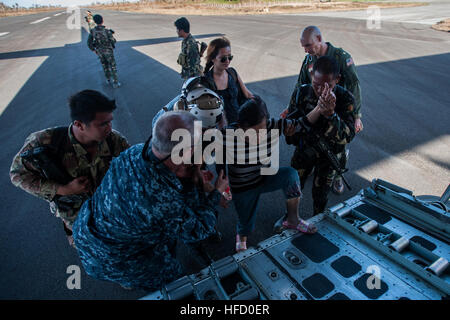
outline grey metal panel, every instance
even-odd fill
[[[390,208],[392,214],[404,220],[418,228],[426,229],[428,233],[441,238],[448,242],[450,241],[450,213],[436,207],[428,203],[419,200],[412,195],[397,192],[382,184],[378,184],[377,180],[373,180],[371,188],[366,189],[363,193],[366,198],[371,199],[376,202],[382,207]]]
[[[374,181],[371,188],[361,190],[359,194],[330,208],[324,213],[310,219],[318,228],[319,235],[302,235],[293,230],[286,230],[261,242],[255,247],[217,261],[197,274],[182,278],[170,284],[161,290],[146,296],[142,299],[164,299],[181,297],[189,294],[192,285],[197,299],[275,299],[279,300],[298,299],[333,299],[337,298],[362,299],[428,299],[439,300],[445,296],[450,284],[450,246],[443,239],[448,228],[447,222],[448,213],[417,200],[410,191],[383,181]],[[436,232],[438,220],[442,221],[441,233]],[[407,219],[409,212],[413,212],[414,224]],[[416,225],[417,221],[424,221],[420,228]]]
[[[260,289],[267,299],[274,300],[307,300],[303,295],[280,269],[262,252],[261,252],[248,259],[241,262],[240,266],[245,270],[252,280]]]
[[[227,300],[227,296],[226,295],[213,278],[210,277],[206,279],[199,282],[195,284],[195,290],[197,295],[197,299],[202,300]]]
[[[418,291],[409,284],[413,278],[406,276],[406,270],[397,268],[394,262],[391,262],[382,255],[374,252],[371,248],[363,244],[327,219],[323,219],[317,225],[320,233],[330,241],[341,249],[339,253],[318,264],[311,261],[288,241],[283,241],[264,250],[269,253],[289,274],[300,285],[304,280],[317,273],[321,273],[334,284],[335,289],[320,299],[327,299],[337,293],[343,293],[351,299],[367,299],[367,297],[354,287],[354,281],[358,279],[374,266],[380,270],[381,280],[389,284],[389,290],[378,299],[398,299],[404,297],[411,299],[440,299],[440,294],[428,295],[422,293],[432,291],[433,289],[422,284],[417,285],[423,289]],[[342,256],[346,256],[350,257],[361,266],[361,271],[349,278],[344,277],[331,267],[331,263]],[[303,262],[300,266],[291,264],[284,257],[285,251],[290,251],[296,253]],[[393,269],[398,272],[395,275],[391,272]],[[293,237],[287,239],[291,241]]]
[[[411,273],[383,255],[375,251],[370,247],[360,241],[331,222],[326,226],[330,233],[328,235],[334,239],[343,247],[342,254],[350,257],[362,267],[362,271],[348,279],[342,278],[341,280],[352,286],[353,291],[353,282],[363,274],[368,271],[372,274],[374,267],[378,267],[380,271],[381,280],[385,281],[389,286],[389,290],[382,296],[378,299],[398,299],[402,297],[407,297],[411,299],[441,299],[440,295],[436,293],[434,288],[421,281],[416,280]],[[364,295],[361,299],[367,299]],[[342,277],[338,273],[337,277]]]
[[[440,279],[425,271],[424,267],[420,267],[410,261],[407,260],[408,256],[403,253],[402,255],[377,242],[369,236],[359,231],[355,231],[353,227],[339,218],[335,217],[337,223],[346,228],[337,227],[339,236],[347,234],[346,239],[361,251],[364,247],[364,251],[380,264],[386,267],[386,269],[391,270],[397,266],[403,267],[401,272],[395,274],[401,279],[405,274],[410,274],[413,282],[418,283],[413,285],[417,287],[423,280],[415,280],[418,276],[425,280],[434,282],[431,286],[427,286],[428,289],[423,289],[422,293],[429,296],[433,291],[435,298],[440,299],[444,294],[439,287],[444,289],[446,285],[444,277]],[[410,246],[426,251],[426,250],[415,244],[411,243]],[[352,233],[347,232],[352,230]],[[347,233],[343,231],[346,229]]]
[[[163,298],[165,298],[161,291],[159,290],[145,296],[139,299],[142,300],[166,300]]]

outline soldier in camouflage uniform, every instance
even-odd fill
[[[127,140],[118,132],[111,129],[112,113],[116,107],[114,100],[110,100],[97,91],[86,90],[76,94],[70,98],[69,103],[71,111],[72,124],[68,127],[51,128],[33,133],[25,140],[25,144],[14,158],[10,170],[10,177],[13,184],[27,192],[49,202],[51,212],[63,220],[66,232],[70,242],[72,243],[71,230],[83,201],[93,194],[106,172],[113,157],[117,157],[121,152],[129,147]],[[58,166],[64,170],[73,180],[65,185],[55,181],[48,180],[38,168],[31,162],[22,158],[21,153],[38,147],[52,146],[61,149]],[[55,197],[60,196],[76,195],[80,195],[79,200],[74,202],[70,208],[62,209],[55,204]],[[53,146],[56,134],[62,137],[60,145]]]
[[[203,70],[200,64],[200,59],[201,55],[199,51],[198,43],[190,33],[190,25],[188,20],[184,16],[175,21],[175,25],[177,29],[177,33],[179,37],[183,38],[181,49],[177,62],[179,64],[182,66],[181,77],[185,80],[191,77],[199,76],[203,74]]]
[[[312,84],[297,84],[293,93],[288,109],[288,114],[296,111],[296,118],[301,118],[310,127],[310,131],[300,134],[295,134],[292,139],[287,142],[296,146],[295,151],[290,165],[298,171],[303,189],[307,178],[314,168],[314,178],[312,192],[314,204],[314,214],[322,213],[326,206],[333,179],[336,173],[333,169],[328,159],[317,151],[310,139],[313,134],[322,137],[339,161],[345,156],[345,147],[353,138],[355,134],[354,121],[354,99],[352,94],[347,90],[337,84],[339,77],[339,67],[335,59],[331,57],[325,56],[320,58],[315,62],[312,72]]]
[[[86,13],[85,20],[88,24],[89,32],[96,27],[96,25],[93,19],[93,17],[91,11],[87,10]]]
[[[306,53],[297,82],[300,85],[311,83],[311,74],[315,63],[319,57],[324,56],[334,57],[338,63],[340,76],[339,85],[343,87],[352,93],[355,100],[354,106],[355,128],[356,133],[362,131],[363,127],[361,119],[361,90],[354,62],[350,54],[341,48],[334,47],[330,42],[324,42],[323,38],[319,29],[315,26],[307,26],[302,32],[300,42]],[[334,182],[333,191],[338,194],[343,194],[344,187],[341,176],[337,176]],[[342,160],[344,167],[347,162],[347,155]]]
[[[227,186],[227,181],[222,174],[207,196],[204,189],[199,165],[185,164],[174,164],[170,157],[172,150],[179,142],[169,140],[176,129],[186,129],[194,138],[194,115],[184,110],[164,113],[154,125],[152,138],[145,143],[133,146],[112,162],[108,172],[92,198],[85,202],[74,225],[74,240],[86,273],[94,278],[116,282],[127,288],[142,288],[148,290],[154,290],[179,277],[184,272],[175,255],[177,241],[181,240],[187,243],[193,243],[205,239],[215,231],[216,218],[214,206],[218,205],[222,194]]]
[[[98,56],[102,65],[106,79],[107,83],[110,84],[112,79],[112,84],[115,89],[121,85],[118,80],[116,62],[114,56],[114,51],[116,40],[113,35],[114,31],[103,26],[103,17],[97,14],[92,17],[97,25],[94,29],[92,29],[87,41],[89,49],[95,52]]]

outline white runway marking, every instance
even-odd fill
[[[3,36],[9,34],[9,32],[0,32],[0,36]]]
[[[50,17],[45,17],[47,18],[40,19],[30,23],[30,24],[34,24],[39,23],[46,20],[50,19]]]
[[[446,19],[447,18],[442,17],[440,18],[423,19],[419,20],[411,20],[405,21],[403,22],[411,23],[415,23],[429,25],[433,25],[437,23]]]
[[[58,13],[53,16],[58,16],[62,14],[63,13]]]

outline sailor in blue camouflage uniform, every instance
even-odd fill
[[[194,138],[194,115],[185,111],[166,112],[157,122],[153,130],[152,138],[145,143],[133,146],[112,162],[110,168],[103,181],[90,200],[85,202],[73,227],[74,240],[84,267],[88,275],[98,279],[116,282],[124,287],[155,290],[183,274],[183,270],[175,255],[177,240],[181,240],[186,243],[194,243],[205,239],[215,231],[216,218],[215,205],[219,204],[220,198],[227,185],[227,181],[223,174],[217,179],[213,191],[205,193],[199,165],[183,164],[175,165],[170,157],[172,149],[179,143],[170,140],[172,133],[177,129],[187,129]]]

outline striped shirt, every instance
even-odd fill
[[[274,121],[269,121],[268,126],[266,130],[259,130],[259,134],[254,130],[243,130],[238,128],[236,124],[232,124],[222,131],[223,137],[223,154],[215,154],[218,172],[222,167],[219,163],[226,163],[229,182],[232,192],[237,193],[247,191],[263,184],[266,175],[274,174],[278,171],[279,157],[279,139],[280,131],[276,126]]]

